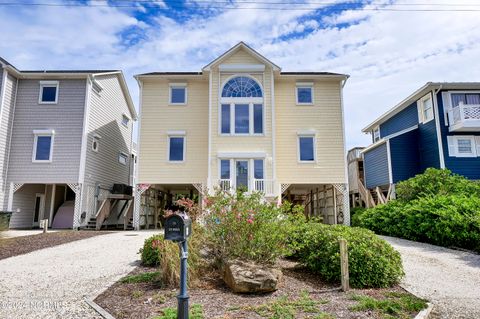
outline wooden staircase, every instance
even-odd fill
[[[90,218],[85,227],[82,227],[82,229],[87,230],[98,230],[111,228],[116,229],[133,230],[133,209],[134,203],[133,197],[129,195],[117,194],[110,194],[107,198],[103,200],[101,204],[94,217]],[[105,223],[114,209],[121,201],[126,201],[117,216],[117,224],[107,225]]]

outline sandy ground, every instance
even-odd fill
[[[435,309],[431,318],[466,318],[471,319],[480,318],[480,255],[401,239],[381,236],[389,242],[401,253],[406,275],[402,282],[404,288],[418,296],[430,300],[434,305]]]
[[[27,254],[0,260],[0,318],[101,318],[84,301],[84,297],[94,297],[131,271],[138,265],[139,256],[137,252],[145,239],[155,233],[155,231],[143,231],[139,232],[118,232],[90,238],[32,252]]]
[[[43,233],[43,230],[39,229],[34,229],[36,230],[9,230],[3,231],[0,233],[0,237],[5,238],[10,238],[26,236],[35,235]],[[48,230],[48,232],[56,232],[60,230],[58,230]]]

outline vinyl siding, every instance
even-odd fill
[[[275,82],[275,94],[277,173],[279,183],[313,183],[317,184],[342,183],[346,182],[345,169],[345,160],[341,105],[341,87],[339,81],[314,81],[314,105],[302,106],[296,105],[296,97],[295,93],[296,85],[295,79],[278,78]],[[298,136],[297,132],[303,130],[316,130],[316,153],[317,163],[298,163]],[[305,80],[298,80],[304,83]]]
[[[414,130],[391,139],[390,140],[390,146],[392,169],[392,175],[393,183],[396,183],[414,176],[419,173],[419,164],[418,141],[418,130]]]
[[[219,152],[262,152],[267,155],[264,162],[265,168],[264,175],[266,180],[273,177],[272,163],[266,159],[272,158],[272,134],[271,89],[271,70],[269,66],[266,66],[265,71],[260,73],[247,73],[260,83],[263,93],[263,101],[264,123],[262,136],[226,136],[220,134],[220,125],[221,91],[225,82],[235,74],[219,72],[217,67],[212,67],[212,85],[211,89],[212,95],[211,134],[211,156],[212,160],[211,165],[211,176],[214,187],[220,178],[219,173]],[[222,64],[261,64],[262,62],[253,57],[242,49],[223,61]],[[236,74],[241,75],[241,73]]]
[[[5,210],[7,207],[6,201],[7,195],[7,185],[5,182],[7,176],[8,160],[8,153],[10,145],[10,139],[13,120],[13,116],[15,100],[15,95],[17,82],[16,78],[9,74],[8,74],[6,82],[2,84],[5,86],[5,91],[4,104],[2,105],[0,123],[0,210]],[[4,78],[1,75],[0,78]]]
[[[187,82],[188,98],[187,105],[169,105],[169,82],[165,80],[150,79],[144,81],[142,95],[141,124],[139,137],[140,141],[139,166],[138,164],[139,179],[136,183],[167,184],[177,184],[206,183],[207,179],[208,147],[208,108],[209,102],[208,79],[196,80],[175,80],[171,82]],[[186,150],[185,163],[168,163],[168,136],[167,131],[177,131],[182,130],[186,132]]]
[[[384,143],[364,153],[364,165],[365,183],[367,188],[370,189],[378,186],[389,185],[389,171],[388,162],[387,145],[388,144]]]
[[[425,171],[428,167],[440,168],[440,164],[438,143],[435,118],[434,120],[430,121],[425,124],[419,124],[418,132],[419,162],[419,166],[420,172]]]
[[[127,102],[123,93],[117,75],[106,75],[104,76],[96,77],[97,81],[103,88],[98,94],[93,88],[90,97],[90,105],[88,121],[87,142],[85,170],[85,183],[92,185],[98,183],[105,187],[110,188],[115,183],[129,184],[130,155],[126,166],[118,162],[119,153],[122,152],[128,155],[130,154],[131,141],[134,122],[130,120],[127,128],[122,123],[122,118],[124,114],[131,118]],[[93,151],[92,146],[95,133],[100,136],[98,152]]]
[[[59,89],[58,104],[38,104],[40,86],[38,80],[19,80],[13,127],[12,143],[8,176],[8,181],[16,183],[55,183],[78,182],[78,176],[83,124],[86,82],[85,80],[59,80]],[[34,139],[33,129],[55,129],[52,163],[32,163],[32,158]]]
[[[13,213],[10,220],[9,228],[31,228],[33,223],[34,212],[35,202],[35,198],[37,193],[44,194],[46,189],[45,185],[37,184],[29,184],[23,186],[16,192],[14,196],[12,209]],[[48,215],[49,211],[45,209],[45,213]],[[45,200],[45,206],[47,206],[47,200]]]
[[[405,109],[400,112],[393,117],[388,120],[380,125],[380,134],[382,138],[395,133],[411,127],[417,125],[419,121],[418,116],[417,104],[418,103],[414,102]]]
[[[446,168],[450,170],[454,173],[462,175],[470,179],[476,180],[480,180],[480,157],[465,158],[459,157],[450,157],[448,151],[448,147],[447,136],[460,135],[470,135],[479,136],[479,132],[451,133],[449,131],[448,126],[446,126],[443,116],[444,112],[443,106],[443,102],[441,92],[438,92],[437,98],[439,109],[439,114],[441,114],[440,122],[440,126],[445,163]]]

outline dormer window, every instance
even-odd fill
[[[57,81],[40,81],[40,83],[39,104],[57,104],[58,100],[58,94],[59,82]]]
[[[300,82],[296,84],[296,104],[299,105],[312,105],[313,103],[313,83],[307,82]]]
[[[170,83],[170,96],[169,103],[173,105],[186,105],[187,103],[187,84],[185,83]]]

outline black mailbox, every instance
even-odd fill
[[[182,242],[186,240],[191,234],[192,230],[191,223],[191,219],[185,214],[174,214],[170,216],[165,220],[165,232],[164,239],[169,240],[176,242]]]

